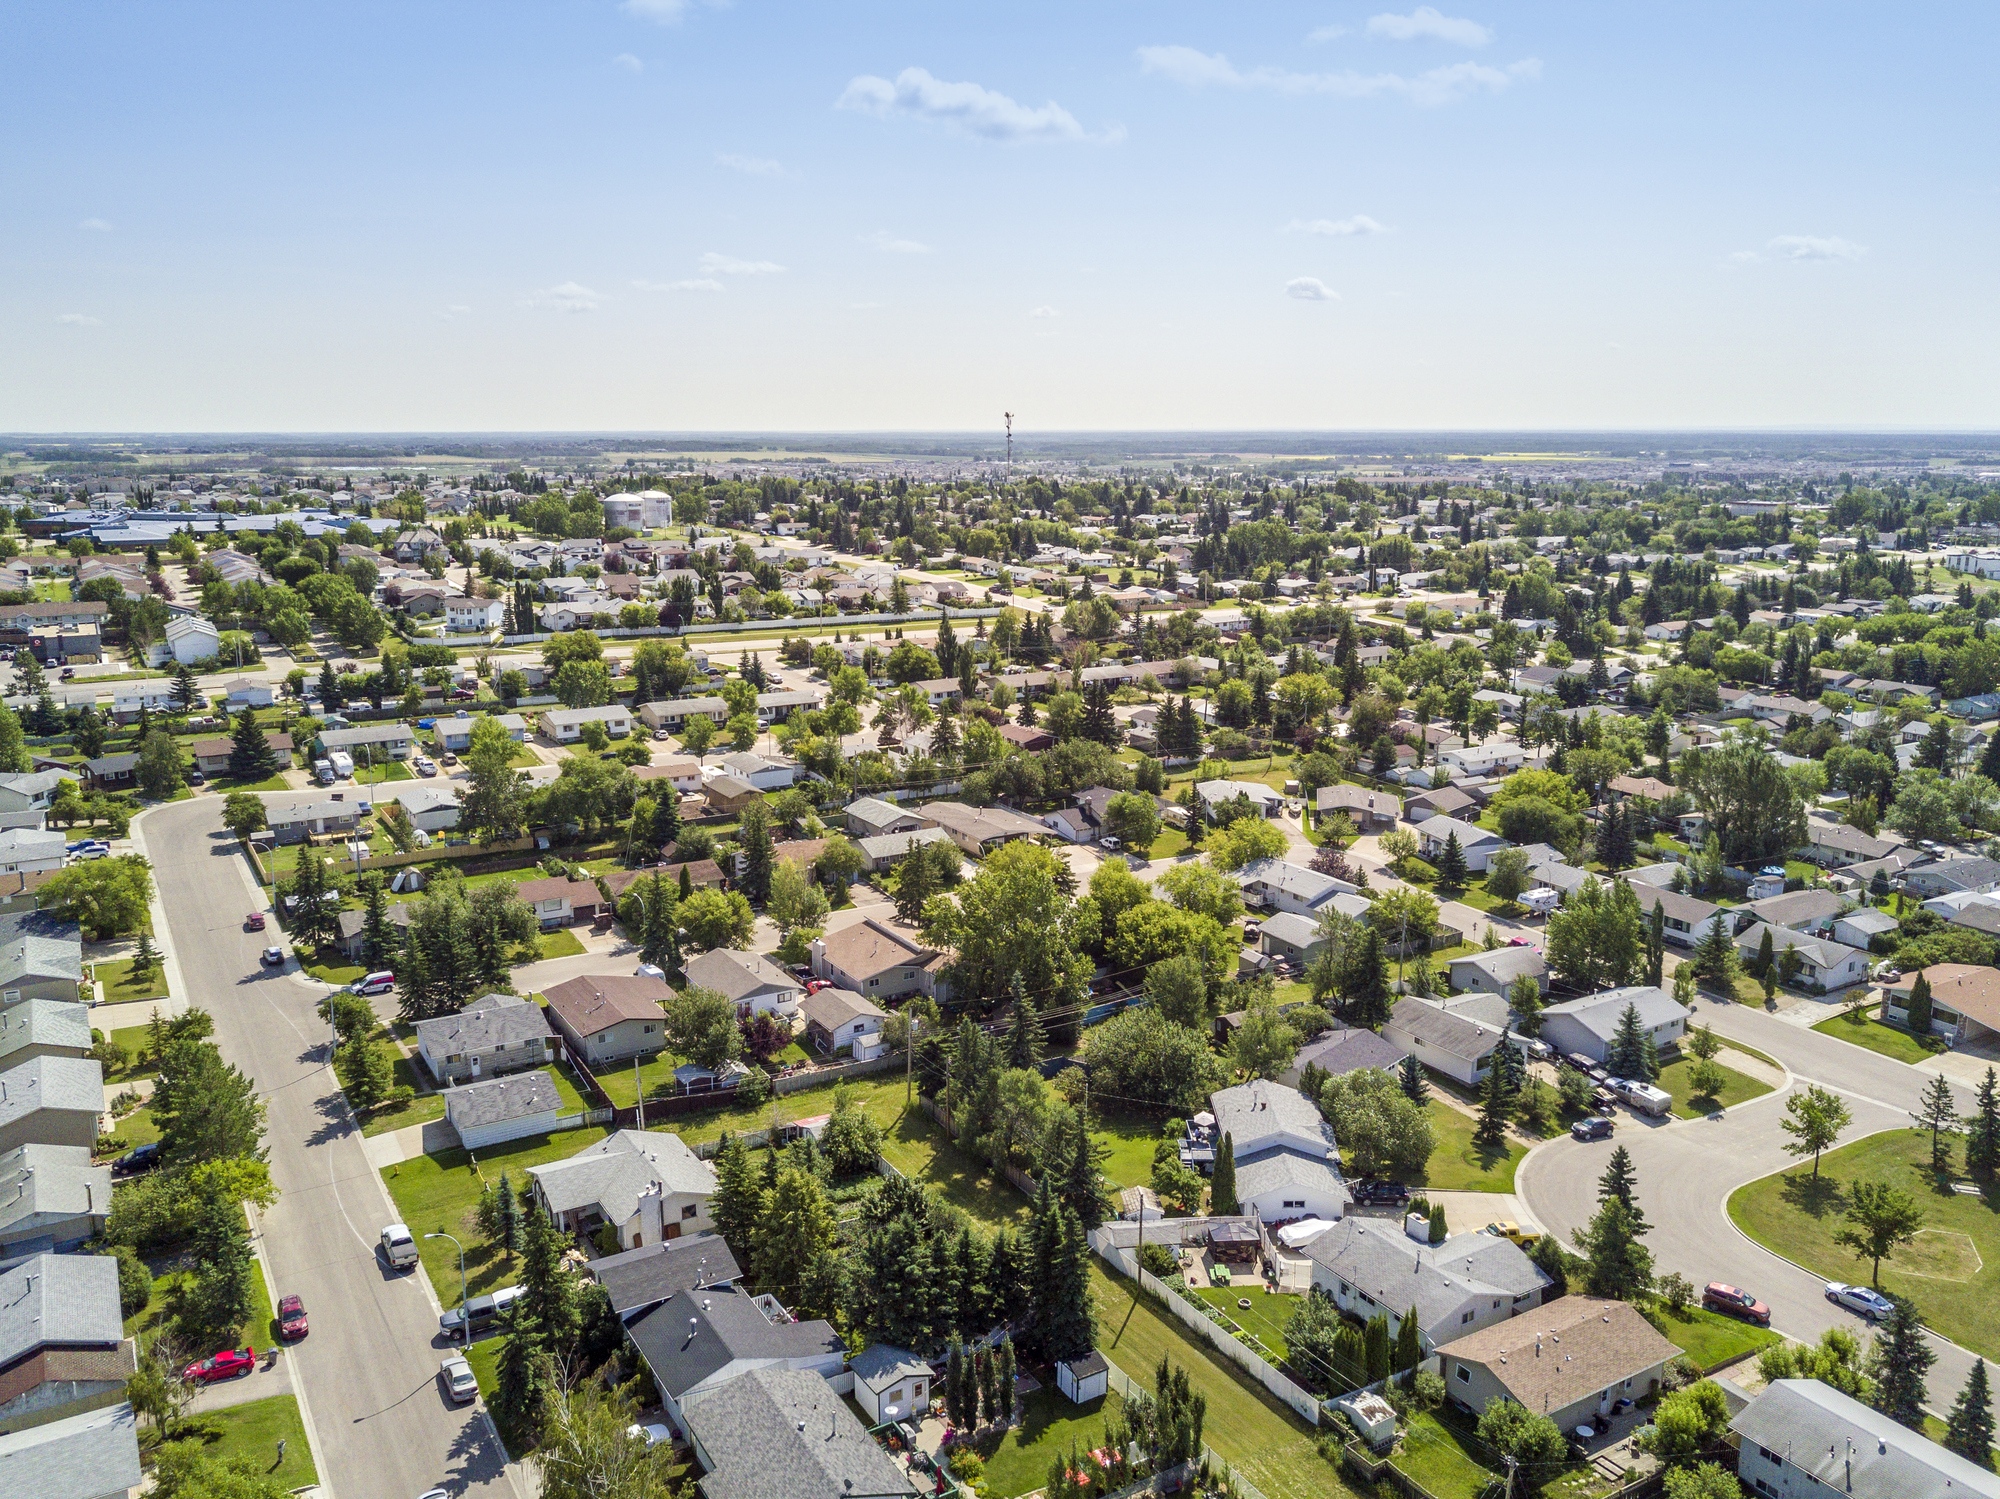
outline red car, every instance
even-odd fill
[[[1767,1327],[1771,1318],[1770,1308],[1746,1291],[1721,1283],[1711,1282],[1704,1288],[1702,1302],[1705,1309]]]
[[[308,1316],[298,1295],[287,1295],[280,1300],[277,1310],[280,1336],[283,1341],[293,1342],[307,1335],[309,1328]]]
[[[250,1374],[255,1368],[255,1353],[251,1347],[239,1349],[226,1348],[209,1358],[190,1365],[184,1370],[184,1380],[205,1384]]]
[[[251,931],[264,931],[266,926],[266,918],[263,912],[251,912],[245,918],[245,929]]]

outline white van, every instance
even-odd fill
[[[380,1239],[381,1249],[391,1267],[397,1269],[413,1268],[419,1262],[419,1251],[415,1240],[407,1226],[399,1222],[389,1224],[382,1229]]]

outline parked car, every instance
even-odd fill
[[[1401,1205],[1409,1200],[1409,1189],[1402,1183],[1391,1181],[1361,1180],[1350,1184],[1350,1192],[1357,1203],[1376,1205]]]
[[[663,728],[655,730],[652,737],[656,741],[666,741],[671,738],[669,730]]]
[[[378,971],[366,975],[349,986],[351,993],[367,996],[389,992],[395,986],[395,973],[388,971]]]
[[[113,1163],[114,1175],[137,1175],[153,1169],[160,1163],[160,1143],[148,1142],[139,1145],[117,1158]]]
[[[228,1348],[221,1350],[207,1359],[188,1365],[182,1375],[186,1381],[204,1384],[248,1375],[254,1370],[256,1360],[253,1348],[245,1347],[240,1349]]]
[[[525,1294],[525,1287],[517,1285],[472,1298],[462,1306],[443,1313],[439,1319],[440,1331],[448,1335],[460,1335],[468,1325],[474,1334],[485,1330],[503,1315]]]
[[[415,1239],[406,1225],[396,1222],[385,1226],[380,1233],[380,1246],[384,1257],[391,1268],[400,1270],[414,1268],[419,1261],[419,1250]]]
[[[263,966],[276,967],[282,968],[287,960],[282,946],[269,946],[263,950],[260,961]]]
[[[247,914],[244,921],[245,929],[249,931],[262,931],[266,929],[266,916],[264,912],[254,911]]]
[[[1563,1065],[1580,1072],[1594,1081],[1603,1082],[1609,1076],[1604,1067],[1591,1060],[1587,1055],[1580,1053],[1569,1053],[1560,1058]]]
[[[435,777],[438,772],[437,764],[425,756],[417,756],[414,761],[414,766],[419,776],[427,778]]]
[[[1825,1289],[1826,1299],[1872,1322],[1888,1317],[1895,1309],[1888,1297],[1869,1287],[1830,1282]]]
[[[188,784],[192,786],[200,786],[205,785],[206,777],[202,770],[197,767],[189,770],[187,778]]]
[[[309,1330],[309,1320],[300,1296],[293,1294],[281,1298],[277,1310],[280,1339],[286,1342],[293,1342],[306,1336]]]
[[[99,843],[88,845],[71,856],[73,862],[80,862],[104,859],[110,856],[110,849],[107,845]]]
[[[1532,1243],[1539,1236],[1531,1231],[1525,1230],[1514,1220],[1497,1220],[1486,1225],[1484,1231],[1490,1235],[1507,1239],[1517,1245]]]
[[[448,1396],[455,1402],[469,1401],[477,1396],[477,1382],[470,1365],[462,1356],[454,1355],[441,1361],[439,1375]]]
[[[1769,1326],[1771,1313],[1769,1307],[1747,1292],[1723,1283],[1711,1282],[1703,1289],[1702,1304],[1705,1309],[1763,1326]]]
[[[1571,1134],[1573,1139],[1584,1142],[1600,1140],[1610,1138],[1614,1130],[1614,1122],[1610,1117],[1596,1116],[1579,1120],[1571,1126]]]
[[[66,852],[73,855],[80,855],[89,850],[100,850],[109,851],[109,843],[104,840],[92,838],[88,838],[71,842],[66,845]]]

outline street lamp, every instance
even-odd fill
[[[461,1301],[460,1306],[463,1341],[465,1349],[469,1352],[470,1334],[470,1321],[467,1306],[467,1288],[463,1246],[455,1236],[442,1231],[424,1234],[426,1240],[441,1238],[450,1240],[458,1250],[461,1279]]]

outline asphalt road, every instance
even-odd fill
[[[1597,1182],[1616,1143],[1631,1151],[1657,1273],[1679,1272],[1698,1286],[1715,1279],[1747,1289],[1771,1306],[1774,1328],[1801,1341],[1815,1341],[1827,1326],[1842,1326],[1865,1336],[1867,1323],[1824,1299],[1825,1281],[1754,1243],[1730,1222],[1725,1203],[1737,1187],[1801,1163],[1782,1149],[1790,1138],[1779,1126],[1789,1095],[1815,1083],[1842,1094],[1854,1118],[1842,1144],[1888,1129],[1905,1128],[1927,1076],[1920,1070],[1745,1006],[1722,1003],[1703,997],[1696,1017],[1724,1037],[1754,1047],[1783,1064],[1792,1075],[1792,1085],[1705,1119],[1654,1122],[1621,1110],[1614,1141],[1580,1144],[1566,1137],[1530,1152],[1517,1175],[1517,1192],[1537,1220],[1569,1243],[1596,1210]],[[1947,1410],[1971,1368],[1972,1354],[1942,1339],[1932,1338],[1938,1357],[1930,1382],[1932,1408]],[[1867,1267],[1858,1261],[1841,1277],[1865,1284]],[[1959,1089],[1961,1110],[1970,1101]]]
[[[243,930],[245,912],[264,907],[235,842],[221,832],[219,798],[202,797],[150,811],[136,827],[155,872],[182,978],[191,998],[212,1012],[223,1056],[252,1076],[267,1103],[269,1163],[281,1198],[261,1219],[272,1295],[300,1294],[312,1319],[309,1337],[282,1355],[314,1431],[322,1484],[339,1499],[411,1499],[438,1485],[454,1493],[519,1499],[500,1448],[476,1405],[454,1407],[443,1397],[435,1375],[445,1348],[438,1335],[436,1309],[422,1272],[390,1275],[375,1253],[380,1227],[396,1217],[327,1064],[327,1027],[313,1014],[322,985],[258,966],[266,935]]]

